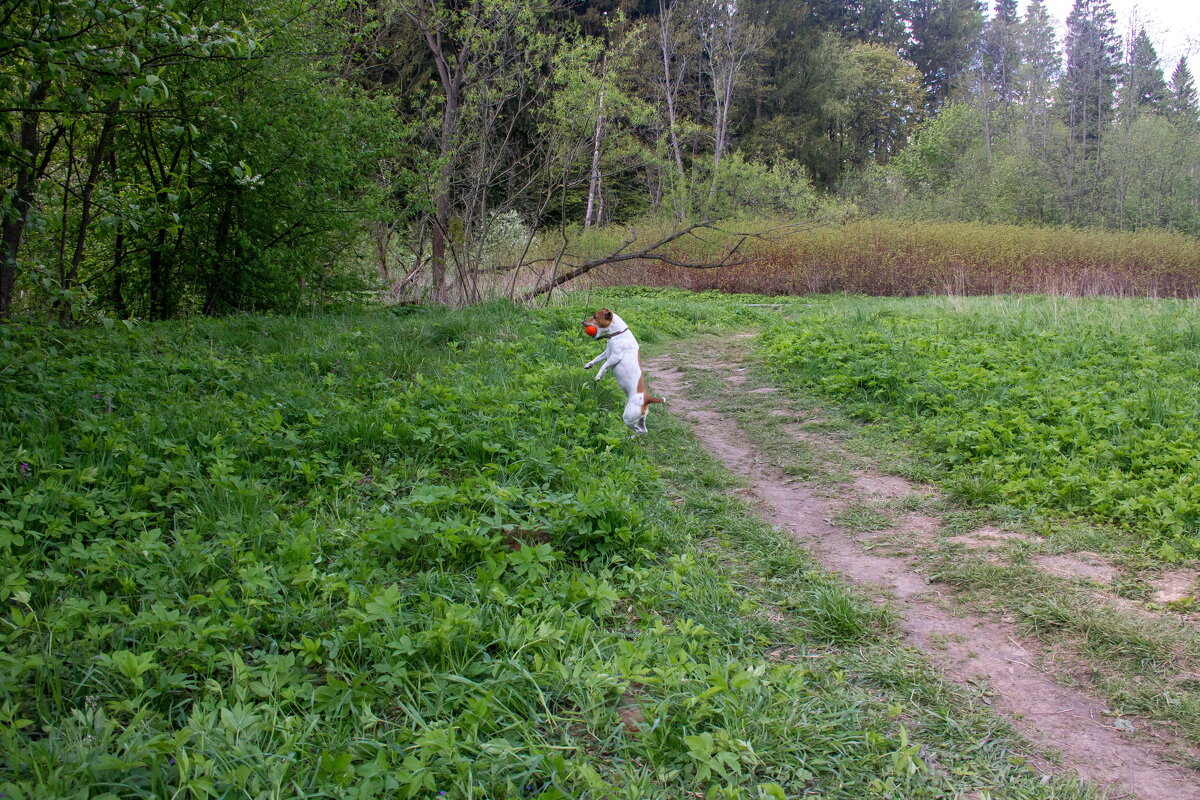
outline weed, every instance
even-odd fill
[[[940,465],[943,482],[953,496],[975,506],[1007,506],[1023,512],[1076,516],[1133,530],[1163,561],[1200,553],[1200,488],[1195,479],[1200,452],[1200,403],[1191,389],[1200,378],[1200,362],[1195,355],[1191,304],[1171,301],[1019,299],[930,301],[831,300],[796,323],[771,328],[759,338],[767,362],[787,381],[845,403],[861,420],[882,421],[914,441],[923,456]]]
[[[670,458],[693,441],[667,421],[650,444],[628,441],[612,409],[622,402],[615,385],[595,385],[580,367],[595,351],[578,333],[578,304],[532,312],[499,302],[460,312],[436,309],[298,319],[241,318],[86,331],[0,327],[0,598],[7,611],[0,635],[0,791],[9,798],[99,794],[119,798],[295,795],[356,798],[671,798],[696,795],[866,797],[900,793],[915,799],[953,795],[976,785],[1018,785],[1027,797],[1086,797],[1010,764],[1011,744],[977,732],[978,747],[941,748],[944,712],[902,729],[846,677],[845,665],[770,660],[775,628],[694,542],[756,531],[744,508],[721,495],[730,479],[714,467],[688,473],[688,503],[668,502]],[[620,308],[646,308],[639,336],[763,323],[762,313],[738,303],[630,292]],[[776,543],[760,564],[786,577],[793,602],[824,582],[792,549]],[[834,635],[869,642],[875,625],[827,590],[822,612]],[[971,781],[922,769],[915,748],[926,740]],[[912,663],[891,670],[912,685]]]

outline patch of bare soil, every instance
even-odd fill
[[[951,681],[974,688],[983,682],[992,690],[992,708],[1008,717],[1037,747],[1060,753],[1066,766],[1091,783],[1107,788],[1115,795],[1152,800],[1200,800],[1200,773],[1169,762],[1164,747],[1132,737],[1114,726],[1105,703],[1078,690],[1060,685],[1035,666],[1039,658],[1038,645],[1023,640],[1014,626],[987,618],[949,612],[953,604],[906,560],[868,553],[855,539],[829,521],[837,506],[804,483],[788,477],[763,462],[733,419],[688,396],[685,378],[665,357],[648,362],[655,385],[672,398],[671,412],[687,420],[710,453],[751,484],[748,497],[756,502],[764,518],[788,532],[827,567],[894,603],[905,635]]]
[[[920,513],[912,512],[903,515],[894,526],[894,530],[903,533],[913,535],[920,541],[932,541],[941,529],[943,523],[939,518]]]
[[[819,442],[828,441],[828,435],[816,430],[809,429],[803,426],[813,424],[810,422],[806,422],[798,425],[794,424],[787,424],[782,427],[790,436],[798,441],[807,442]]]
[[[1033,538],[1026,534],[1000,529],[993,526],[983,526],[967,533],[949,537],[945,541],[963,545],[968,549],[979,549],[996,547],[1010,541],[1019,540],[1028,540]]]
[[[895,499],[905,497],[912,493],[914,488],[910,482],[902,477],[870,474],[860,474],[854,478],[852,485],[859,495],[864,495],[873,499]]]
[[[1040,569],[1056,576],[1067,578],[1082,578],[1106,585],[1111,584],[1120,572],[1109,560],[1097,554],[1084,551],[1068,554],[1050,555],[1038,557],[1032,561]]]
[[[1200,577],[1195,570],[1170,570],[1150,581],[1154,591],[1151,598],[1154,602],[1163,603],[1177,602],[1186,598],[1200,595]]]

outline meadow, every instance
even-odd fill
[[[1048,226],[912,221],[878,217],[791,231],[782,220],[735,219],[719,222],[722,232],[703,231],[704,241],[685,240],[670,250],[676,260],[694,263],[718,261],[729,246],[740,245],[732,261],[745,259],[747,263],[715,270],[694,269],[649,261],[605,269],[595,280],[601,284],[680,287],[695,291],[747,292],[774,295],[849,293],[877,296],[1039,294],[1073,296],[1200,297],[1200,240],[1182,234],[1152,229],[1132,232]],[[616,231],[601,231],[582,238],[580,244],[593,253],[608,252],[621,244]],[[664,231],[659,224],[638,227],[648,241]],[[739,233],[765,232],[765,238],[742,238]]]
[[[579,334],[580,305],[533,311],[497,302],[463,311],[416,310],[291,318],[256,317],[77,330],[11,325],[0,327],[0,602],[0,792],[7,798],[91,797],[622,798],[945,797],[1002,787],[1009,798],[1091,797],[1066,779],[1045,780],[1024,765],[1024,746],[979,703],[967,701],[894,641],[887,614],[818,569],[727,492],[731,483],[669,414],[657,414],[650,439],[631,442],[619,418],[619,391],[581,368],[596,348]],[[762,326],[774,312],[733,300],[630,291],[616,299],[637,318],[645,345],[683,334]]]
[[[1200,398],[1200,322],[1191,301],[1039,297],[884,299],[812,297],[789,322],[769,328],[759,342],[764,361],[784,379],[844,405],[860,419],[892,426],[938,469],[946,486],[960,499],[976,505],[1005,506],[1021,512],[1091,520],[1128,532],[1130,545],[1167,561],[1200,555]]]

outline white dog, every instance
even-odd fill
[[[597,382],[610,368],[627,398],[623,416],[624,423],[635,433],[647,433],[645,422],[649,404],[664,403],[664,399],[649,395],[641,366],[639,346],[628,326],[619,316],[604,307],[582,323],[586,333],[596,340],[606,340],[605,350],[596,358],[585,364],[588,369],[603,360],[603,364],[595,377]]]

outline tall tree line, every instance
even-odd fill
[[[732,213],[806,214],[836,190],[868,207],[942,216],[1129,226],[1196,227],[1196,89],[1184,61],[1168,74],[1143,31],[1120,36],[1108,0],[1077,0],[1061,42],[1041,0],[1019,15],[1016,0],[879,0],[541,0],[153,0],[0,0],[3,220],[0,260],[0,317],[40,309],[64,320],[102,313],[155,318],[261,309],[287,309],[385,284],[400,299],[468,303],[518,282],[514,270],[535,242],[556,237],[564,254],[577,231],[655,214],[676,224]]]
[[[942,100],[959,65],[945,36],[964,37],[963,0],[866,0],[853,4],[702,0],[224,0],[0,0],[2,240],[0,251],[0,318],[37,308],[69,321],[82,313],[155,318],[290,308],[382,281],[413,298],[470,303],[503,278],[500,248],[545,225],[592,224],[657,212],[685,221],[761,202],[794,210],[813,200],[806,172],[831,185],[847,167],[894,158],[917,118]]]
[[[856,185],[868,207],[882,207],[918,215],[1017,222],[1032,221],[1122,228],[1165,227],[1200,235],[1200,118],[1194,81],[1185,59],[1178,60],[1169,77],[1148,34],[1135,23],[1123,36],[1108,0],[1076,0],[1067,19],[1065,35],[1060,43],[1042,0],[1033,0],[1019,19],[1013,0],[997,0],[978,41],[968,76],[938,115],[923,122],[903,156],[889,170],[867,175]]]

